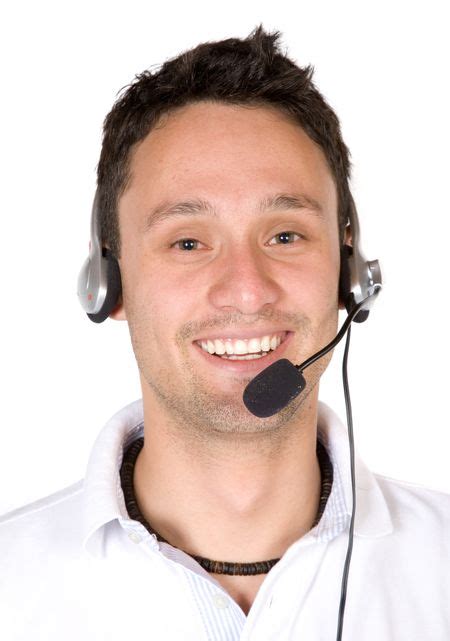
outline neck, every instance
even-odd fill
[[[317,425],[317,393],[314,389],[302,406],[301,418],[274,431],[245,433],[228,432],[209,436],[206,427],[201,438],[194,438],[184,426],[170,419],[150,395],[144,395],[144,446],[137,459],[134,476],[134,489],[141,513],[156,531],[173,545],[191,554],[212,559],[248,563],[281,557],[289,546],[312,527],[318,510],[320,491],[320,471],[316,455]]]

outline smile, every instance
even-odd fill
[[[221,358],[231,360],[251,360],[263,358],[270,352],[276,350],[279,346],[286,339],[287,331],[283,331],[258,337],[233,339],[229,338],[202,339],[195,342],[203,351]]]

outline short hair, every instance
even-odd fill
[[[144,139],[164,114],[183,106],[201,101],[214,101],[225,104],[275,107],[292,118],[323,151],[337,188],[339,238],[343,242],[350,203],[350,153],[343,141],[338,118],[312,81],[314,68],[310,65],[302,68],[298,66],[280,50],[278,43],[280,32],[267,33],[260,24],[246,39],[231,38],[220,41],[203,43],[167,61],[155,71],[146,70],[136,76],[133,82],[122,89],[126,90],[117,100],[104,120],[102,148],[97,170],[97,186],[100,232],[103,245],[107,245],[116,257],[120,259],[121,247],[118,214],[118,203],[129,182],[131,157],[134,147]]]

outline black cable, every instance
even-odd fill
[[[351,403],[347,371],[347,364],[351,333],[351,326],[349,326],[347,335],[342,367],[342,372],[346,409],[349,441],[352,493],[353,504],[350,525],[348,544],[341,586],[341,596],[339,610],[337,636],[335,641],[341,641],[342,637],[348,578],[350,564],[353,546],[353,540],[354,526],[356,507],[355,470],[355,460],[353,430],[353,424]]]
[[[339,343],[349,328],[353,320],[357,314],[370,297],[370,295],[357,304],[348,314],[346,319],[335,338],[318,352],[311,356],[300,365],[296,367],[302,372],[309,366],[326,354]],[[347,340],[348,342],[348,335]]]

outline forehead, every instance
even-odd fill
[[[202,101],[179,108],[163,116],[160,122],[134,150],[130,162],[130,179],[123,199],[143,199],[150,205],[165,198],[190,197],[214,198],[217,203],[250,200],[264,192],[299,191],[318,201],[326,209],[337,210],[337,195],[334,180],[322,150],[293,119],[272,106],[244,106]]]

